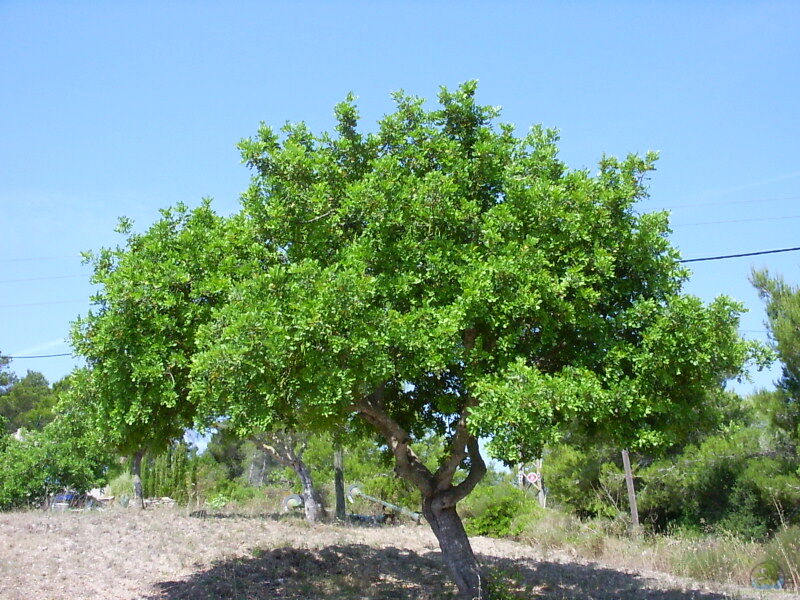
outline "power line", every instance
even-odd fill
[[[16,359],[33,359],[48,358],[57,357],[72,356],[72,353],[63,353],[61,354],[40,355],[24,356],[3,356],[3,358]]]
[[[0,262],[18,262],[41,261],[49,260],[80,259],[80,255],[62,255],[60,256],[52,256],[34,257],[12,258],[6,258],[0,259]]]
[[[795,247],[791,248],[788,248],[754,252],[708,257],[689,259],[685,259],[678,261],[681,263],[686,263],[706,261],[711,261],[760,255],[779,253],[796,251],[800,250],[800,247]]]
[[[69,275],[49,276],[37,277],[0,280],[0,284],[23,282],[51,280],[73,278],[85,277],[88,275],[82,274],[78,275]]]
[[[89,301],[89,298],[84,300],[77,300],[55,301],[34,302],[26,303],[12,304],[8,304],[0,305],[0,308],[13,308],[20,307],[39,306],[48,305],[71,304],[84,303]]]
[[[681,227],[703,225],[720,224],[735,223],[754,222],[775,221],[792,219],[796,219],[800,218],[800,215],[795,215],[791,216],[772,217],[760,218],[751,218],[741,219],[721,220],[700,222],[688,223],[675,223],[674,227]]]
[[[778,202],[800,199],[800,196],[787,196],[789,197],[771,198],[762,198],[728,201],[694,202],[663,206],[660,210],[670,210],[678,208],[701,208],[713,206],[724,206],[744,204]]]

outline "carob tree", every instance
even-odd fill
[[[438,109],[427,110],[422,99],[396,94],[396,111],[382,119],[373,133],[361,133],[352,96],[336,107],[336,133],[315,135],[303,124],[287,125],[279,132],[263,124],[255,137],[240,142],[243,159],[255,172],[242,201],[251,246],[263,253],[198,331],[191,371],[191,401],[203,415],[223,415],[242,429],[294,428],[312,431],[360,424],[378,432],[395,457],[397,473],[421,490],[423,510],[463,598],[487,597],[485,582],[455,507],[486,473],[478,439],[485,436],[494,455],[512,464],[531,458],[567,428],[615,438],[630,448],[665,443],[681,426],[682,418],[702,411],[706,392],[740,371],[752,349],[735,333],[741,306],[723,297],[707,305],[680,292],[687,275],[669,241],[665,213],[638,214],[634,204],[646,196],[645,178],[656,156],[601,159],[597,174],[569,169],[557,158],[556,133],[536,126],[520,138],[510,125],[497,124],[498,109],[476,104],[474,82],[452,91],[441,90]],[[430,470],[415,454],[414,441],[432,431],[445,434],[447,448],[439,467]]]

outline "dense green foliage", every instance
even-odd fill
[[[22,440],[6,437],[0,448],[0,509],[36,505],[44,501],[50,493],[70,489],[82,492],[103,483],[108,466],[113,459],[99,441],[96,430],[91,427],[83,403],[65,393],[56,410],[57,417],[40,431],[26,432]]]
[[[198,462],[195,458],[195,454],[186,444],[181,442],[173,445],[154,457],[148,456],[143,460],[141,474],[144,493],[145,497],[168,497],[182,504],[186,504],[191,500],[196,500]]]
[[[636,453],[633,458],[640,516],[646,525],[658,531],[690,530],[761,539],[778,530],[782,525],[800,522],[800,465],[788,432],[775,417],[776,411],[785,407],[783,392],[761,391],[745,399],[732,394],[726,394],[717,423],[707,428],[693,431],[678,445],[661,454]],[[585,447],[564,444],[548,448],[544,463],[544,472],[551,502],[587,517],[613,517],[627,512],[627,498],[618,448],[601,444]]]
[[[37,430],[41,429],[54,418],[54,408],[57,393],[58,383],[52,387],[41,373],[34,371],[30,371],[21,379],[11,375],[7,376],[5,385],[0,392],[0,416],[5,419],[5,430],[10,433],[22,428],[30,430]]]
[[[644,178],[654,158],[603,159],[598,177],[569,169],[556,158],[555,133],[537,128],[520,140],[507,125],[495,126],[496,110],[473,103],[474,85],[452,92],[441,92],[442,109],[428,112],[419,99],[397,95],[398,111],[381,121],[377,133],[365,135],[356,130],[357,112],[351,101],[337,106],[337,137],[312,135],[303,125],[287,126],[282,137],[264,125],[256,138],[242,142],[243,157],[257,172],[243,202],[257,241],[272,252],[260,273],[244,282],[200,333],[202,352],[194,359],[195,397],[204,411],[229,414],[244,425],[290,419],[310,427],[347,418],[354,400],[386,381],[390,416],[411,432],[432,429],[444,432],[464,409],[464,398],[479,399],[469,411],[474,430],[493,437],[495,454],[512,461],[532,454],[564,426],[582,424],[646,444],[661,443],[702,410],[708,389],[739,370],[747,350],[734,331],[738,306],[723,298],[708,306],[678,294],[685,275],[666,239],[666,218],[664,214],[636,215],[632,204],[645,195]],[[466,331],[477,337],[474,348],[464,349]]]
[[[540,518],[543,512],[534,496],[506,482],[497,482],[492,485],[479,485],[471,495],[464,502],[462,509],[462,514],[467,532],[471,535],[480,535],[498,537],[508,537],[518,535],[529,521]]]
[[[242,266],[241,254],[250,242],[237,228],[238,221],[221,219],[205,204],[190,212],[185,206],[163,211],[162,218],[143,235],[129,235],[126,248],[106,249],[85,258],[94,264],[93,282],[102,287],[93,300],[96,308],[73,325],[73,343],[78,353],[86,357],[89,369],[82,381],[107,440],[125,453],[133,453],[143,448],[160,451],[182,437],[185,429],[192,425],[196,416],[195,406],[188,397],[190,363],[195,347],[195,333],[200,324],[209,319],[213,307],[228,293],[228,271],[235,272]],[[130,232],[130,223],[122,218],[119,231]],[[247,251],[248,260],[259,254]]]
[[[800,288],[787,284],[782,277],[771,277],[767,270],[753,272],[752,281],[766,305],[770,334],[782,366],[782,376],[774,393],[761,395],[761,408],[772,427],[782,433],[787,452],[798,455],[800,443]]]

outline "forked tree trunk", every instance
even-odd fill
[[[307,521],[314,523],[326,517],[325,507],[321,495],[314,485],[311,473],[302,458],[306,443],[304,437],[292,431],[278,431],[267,434],[252,435],[251,440],[260,446],[262,450],[270,453],[282,465],[293,469],[300,479],[303,489],[304,510]]]
[[[423,513],[439,543],[443,558],[453,576],[459,591],[458,598],[462,600],[483,600],[488,598],[485,582],[482,580],[479,567],[460,517],[454,507],[442,508],[440,497],[423,498]]]
[[[139,450],[134,455],[132,463],[132,470],[134,494],[133,503],[134,508],[139,509],[143,509],[144,507],[143,488],[141,478],[141,464],[144,453],[144,450]]]
[[[486,473],[486,466],[480,452],[478,438],[468,430],[467,421],[470,408],[476,405],[476,399],[468,395],[462,396],[463,404],[458,419],[452,425],[452,434],[449,441],[449,449],[434,472],[423,463],[411,447],[412,439],[408,432],[387,412],[384,400],[385,383],[379,385],[370,393],[360,398],[356,405],[357,412],[380,432],[395,457],[395,472],[419,489],[423,498],[423,513],[439,543],[445,563],[451,572],[458,588],[460,600],[486,600],[490,597],[461,520],[456,511],[456,504],[470,493]],[[474,347],[477,334],[475,329],[464,330],[464,347],[469,351]],[[459,468],[468,457],[469,470],[465,478],[457,485],[453,485],[454,477]]]
[[[307,521],[314,523],[322,519],[325,515],[325,510],[323,501],[321,496],[314,486],[312,477],[310,471],[302,460],[298,460],[295,464],[292,465],[301,481],[303,489],[304,510]]]

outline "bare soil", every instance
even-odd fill
[[[4,600],[53,600],[57,599],[128,600],[263,600],[298,599],[427,600],[452,597],[453,587],[444,573],[437,542],[424,524],[374,528],[331,525],[309,526],[303,521],[272,515],[218,515],[205,518],[190,517],[186,510],[162,508],[142,512],[123,509],[81,513],[16,512],[0,514],[0,597]],[[575,559],[567,553],[542,555],[530,547],[505,540],[473,538],[473,546],[480,560],[497,585],[521,598],[599,600],[720,600],[730,598],[800,599],[800,595],[783,592],[757,592],[748,588],[715,587],[658,573],[640,572]]]

